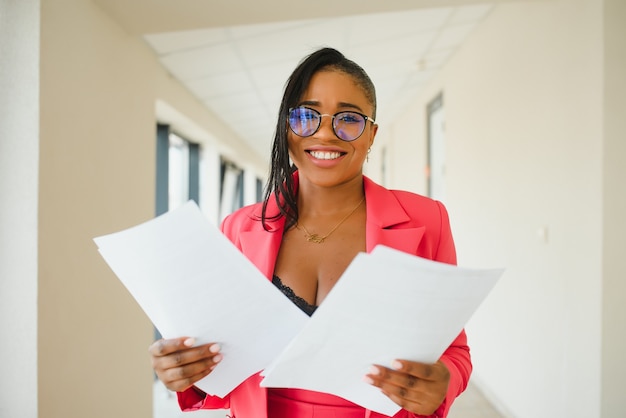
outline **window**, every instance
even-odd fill
[[[189,197],[189,143],[173,133],[169,135],[168,159],[169,163],[168,172],[168,209],[173,209],[185,203]]]
[[[244,206],[244,171],[233,163],[224,159],[221,159],[221,172],[220,195],[220,220],[223,220],[227,215]]]
[[[199,203],[199,145],[190,142],[171,132],[169,126],[158,124],[157,128],[156,203],[155,214],[160,215],[185,203],[192,198],[197,203]],[[161,338],[160,334],[155,330],[155,339]]]
[[[432,199],[445,200],[445,116],[443,104],[443,95],[440,94],[428,104],[427,108],[428,142],[428,163],[427,168],[428,194]]]
[[[191,199],[199,204],[199,177],[200,149],[198,144],[193,143],[170,131],[169,125],[157,125],[157,174],[156,213],[161,214],[177,207]]]
[[[263,182],[261,179],[257,177],[256,180],[256,202],[261,202],[263,199]]]

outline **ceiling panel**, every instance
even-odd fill
[[[474,28],[475,24],[473,23],[466,23],[453,26],[448,26],[442,29],[436,40],[432,46],[432,49],[435,50],[457,48],[464,40]]]
[[[240,93],[249,92],[254,90],[254,86],[247,71],[239,70],[228,72],[193,80],[186,83],[187,87],[193,91],[201,100],[206,101],[211,99]]]
[[[230,43],[222,43],[222,44],[193,49],[185,49],[178,52],[171,52],[167,55],[161,56],[160,61],[176,78],[182,81],[186,81],[204,78],[209,76],[223,74],[235,71],[242,70],[241,61]]]
[[[321,46],[335,47],[364,67],[375,83],[378,95],[379,123],[385,124],[391,123],[450,58],[492,8],[492,1],[484,4],[412,10],[321,19],[295,20],[276,23],[246,25],[145,35],[145,40],[154,50],[165,67],[264,158],[268,158],[279,104],[287,77],[303,57]]]
[[[223,29],[204,29],[181,32],[173,32],[152,34],[145,37],[159,55],[165,55],[172,52],[188,50],[192,50],[203,47],[220,44],[228,42],[227,32]]]
[[[479,21],[484,18],[491,9],[493,5],[489,4],[480,4],[472,6],[467,6],[460,8],[456,8],[451,19],[448,23],[451,25],[462,23],[474,22]]]
[[[282,61],[272,64],[263,66],[251,67],[248,68],[249,73],[253,81],[258,88],[263,89],[269,87],[275,90],[278,85],[282,86],[290,75],[296,64],[297,58],[292,60]]]
[[[372,43],[388,42],[395,39],[414,36],[420,33],[437,30],[443,26],[452,14],[455,9],[451,8],[439,8],[435,9],[427,9],[399,12],[392,12],[374,15],[356,16],[342,19],[347,22],[350,30],[349,35],[351,46],[364,45]]]

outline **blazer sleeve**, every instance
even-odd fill
[[[466,389],[472,370],[472,366],[469,348],[467,342],[466,332],[463,329],[461,332],[440,357],[440,361],[445,364],[451,374],[446,396],[443,402],[433,415],[428,417],[411,413],[405,410],[400,411],[392,418],[443,418],[447,416],[453,401]],[[442,203],[436,201],[439,214],[438,219],[440,220],[439,225],[436,224],[432,226],[436,235],[438,231],[438,242],[435,247],[436,249],[433,253],[433,258],[435,261],[457,265],[456,253],[447,211]],[[368,416],[371,418],[383,418],[384,416],[373,412]]]
[[[453,402],[466,388],[472,371],[472,366],[469,348],[466,335],[464,329],[445,351],[439,360],[445,364],[450,373],[450,378],[446,398],[434,415],[434,417],[442,418],[447,416],[449,410]],[[447,211],[442,203],[437,202],[440,214],[441,223],[440,221],[439,243],[433,260],[456,265],[457,261],[455,248],[450,226],[449,217]]]
[[[203,409],[230,409],[230,396],[228,395],[224,398],[210,395],[202,394],[193,387],[192,387],[182,392],[176,392],[180,409],[185,412],[195,411]]]
[[[433,259],[436,261],[456,265],[457,263],[456,252],[450,225],[448,213],[442,202],[436,201],[437,207],[439,211],[439,229],[438,233],[439,239]]]

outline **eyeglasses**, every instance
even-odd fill
[[[308,107],[301,106],[289,109],[289,125],[291,130],[297,135],[301,137],[308,137],[313,135],[319,130],[323,116],[328,116],[332,118],[332,127],[335,134],[339,139],[347,142],[356,140],[361,136],[365,129],[366,123],[368,120],[375,124],[374,119],[360,113],[352,111],[339,112],[333,115],[326,114],[322,114],[316,110]]]

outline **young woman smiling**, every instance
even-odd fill
[[[270,178],[263,202],[239,210],[223,221],[222,231],[281,291],[310,316],[321,304],[357,253],[371,250],[380,243],[421,257],[454,264],[456,257],[447,212],[441,203],[409,192],[387,190],[364,176],[362,170],[377,133],[375,87],[363,69],[334,49],[324,48],[306,57],[293,72],[285,89],[279,113],[273,146]],[[259,374],[250,377],[223,399],[197,389],[193,384],[210,373],[227,353],[221,353],[218,343],[196,346],[192,337],[156,341],[150,348],[154,370],[168,388],[177,393],[182,410],[230,408],[232,418],[305,418],[323,417],[358,418],[383,416],[330,394],[287,388],[262,389]],[[378,388],[402,408],[395,418],[424,417],[445,417],[453,401],[466,387],[472,367],[465,335],[463,331],[435,364],[425,364],[398,358],[388,367],[375,364],[363,379]]]

